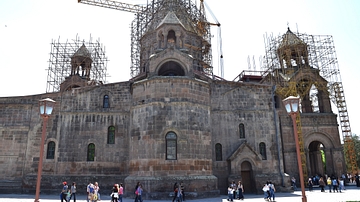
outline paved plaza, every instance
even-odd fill
[[[319,189],[315,189],[312,192],[306,191],[307,201],[310,202],[352,202],[356,201],[360,202],[360,188],[354,186],[348,187],[341,193],[329,193],[327,189],[325,193],[321,193]],[[21,194],[23,195],[7,194],[0,194],[0,202],[34,202],[35,195],[29,195]],[[301,191],[296,191],[292,193],[276,193],[275,202],[290,202],[295,201],[301,202]],[[227,196],[224,195],[219,197],[203,199],[199,199],[187,200],[185,201],[192,202],[227,202]],[[244,201],[255,202],[264,202],[263,195],[247,194],[245,192],[245,197]],[[59,196],[51,195],[40,195],[40,202],[51,202],[60,201]],[[78,195],[76,202],[86,202],[86,195]],[[103,194],[100,202],[110,202],[110,197]],[[144,202],[148,201],[155,202],[171,202],[172,200],[170,197],[169,200],[143,200]],[[124,198],[123,202],[132,202],[135,200],[128,198]],[[240,202],[240,200],[234,200],[234,202]]]

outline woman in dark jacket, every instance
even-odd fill
[[[319,182],[319,187],[321,188],[321,192],[325,192],[324,188],[326,185],[323,179],[323,177],[320,177]]]
[[[176,181],[173,188],[174,192],[174,196],[172,202],[174,202],[177,197],[178,193],[178,184]]]
[[[119,191],[117,186],[115,184],[112,190],[111,197],[112,198],[111,201],[114,202],[118,202],[118,195]]]

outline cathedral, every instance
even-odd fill
[[[157,5],[138,41],[139,47],[138,67],[130,80],[114,83],[90,82],[95,59],[84,44],[72,54],[69,74],[62,80],[59,91],[36,95],[0,98],[0,159],[1,163],[0,186],[7,193],[35,193],[39,160],[43,159],[41,185],[41,193],[57,193],[63,181],[76,182],[80,193],[84,193],[88,182],[98,182],[104,193],[115,184],[124,183],[125,196],[133,197],[135,184],[140,181],[144,190],[143,196],[147,199],[171,199],[174,182],[184,182],[187,198],[203,198],[227,193],[227,186],[233,181],[242,181],[247,193],[262,193],[261,187],[268,179],[275,184],[278,192],[291,190],[290,177],[300,180],[294,134],[293,123],[282,102],[289,95],[301,97],[298,128],[302,152],[303,172],[306,177],[329,175],[339,176],[346,171],[344,152],[340,139],[337,116],[331,108],[331,96],[327,88],[329,81],[322,73],[322,69],[313,65],[312,47],[303,35],[295,34],[289,28],[274,44],[273,59],[267,70],[257,75],[245,71],[231,82],[211,74],[211,42],[207,39],[208,24],[202,20],[201,15],[192,15],[194,7],[190,1],[178,0],[163,1]],[[39,99],[50,98],[56,102],[53,112],[47,121],[43,155],[39,157],[43,122],[39,114]],[[316,108],[311,92],[316,87]]]

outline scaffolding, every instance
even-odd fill
[[[269,35],[264,37],[265,47],[265,55],[260,76],[263,81],[277,86],[277,93],[284,98],[291,95],[303,97],[310,92],[310,99],[313,99],[313,111],[319,108],[315,100],[317,91],[311,93],[313,87],[316,86],[317,90],[322,90],[328,94],[329,98],[337,107],[344,146],[346,164],[348,165],[348,171],[354,174],[357,172],[356,155],[354,148],[348,114],[346,105],[345,96],[343,88],[334,44],[332,35],[312,35],[295,33],[295,36],[303,42],[306,47],[307,58],[301,57],[295,53],[290,53],[300,58],[292,59],[291,65],[286,66],[280,58],[278,50],[284,39],[284,35],[277,36]],[[305,72],[300,75],[300,82],[293,83],[290,79],[298,69],[307,66],[311,68],[307,71],[318,71],[320,75],[326,82],[320,82],[315,80]],[[303,170],[306,171],[306,162],[305,155],[301,154],[302,158]],[[299,135],[300,146],[302,146],[302,153],[304,153],[304,146],[302,140],[302,135]],[[300,50],[295,50],[295,52]]]
[[[107,69],[107,63],[108,59],[105,55],[105,47],[103,47],[97,39],[94,43],[91,36],[88,42],[82,40],[76,35],[76,39],[64,42],[60,42],[60,36],[57,41],[52,39],[48,71],[47,80],[46,92],[60,92],[60,84],[64,82],[66,78],[70,76],[72,68],[71,63],[71,57],[79,50],[82,45],[85,45],[91,56],[92,62],[89,81],[99,84],[100,83],[106,83]]]
[[[206,18],[203,2],[202,0],[199,7],[191,0],[151,0],[145,5],[135,5],[109,0],[77,0],[80,3],[128,12],[135,13],[135,17],[130,26],[131,32],[131,57],[130,76],[133,78],[141,74],[141,69],[146,62],[148,58],[141,58],[143,51],[151,49],[151,44],[142,44],[141,40],[145,33],[148,33],[157,28],[169,11],[173,11],[181,22],[189,22],[189,28],[203,39],[201,46],[197,47],[192,46],[193,50],[193,54],[191,54],[200,65],[199,69],[208,75],[213,75],[211,40],[211,33],[210,26],[213,25],[220,26],[220,23],[209,23]]]
[[[335,95],[332,86],[334,83],[341,82],[340,72],[339,70],[338,63],[332,36],[328,35],[312,35],[296,33],[296,36],[302,40],[306,44],[308,48],[308,55],[309,65],[313,68],[319,70],[320,75],[328,82],[328,86],[331,94],[331,99],[335,102]],[[265,41],[265,56],[264,63],[261,68],[265,75],[272,72],[279,72],[276,70],[281,68],[281,67],[277,52],[276,52],[281,43],[283,39],[282,36],[274,37],[273,35],[267,36],[266,34]],[[281,77],[273,76],[273,83],[283,84],[280,78]]]
[[[176,13],[178,18],[183,20],[192,22],[192,26],[195,32],[203,37],[205,43],[210,45],[211,43],[210,23],[207,22],[203,6],[199,8],[194,3],[189,0],[156,0],[158,1],[153,1],[137,11],[134,19],[131,24],[131,62],[130,73],[132,78],[138,75],[143,62],[141,58],[142,50],[146,50],[150,47],[145,47],[145,44],[141,44],[141,37],[147,32],[151,30],[155,30],[156,28],[165,17],[168,12],[161,12],[172,10]],[[205,73],[212,75],[213,74],[211,46],[208,46],[204,49],[202,49],[200,54],[202,57],[197,59],[202,63]],[[193,56],[200,55],[198,54],[193,54]]]

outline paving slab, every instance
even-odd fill
[[[329,193],[327,189],[326,192],[322,192],[321,193],[319,189],[315,189],[311,192],[306,190],[307,202],[356,202],[354,201],[360,202],[360,188],[353,186],[351,187],[346,187],[346,190],[342,191],[343,192]],[[35,195],[23,194],[0,194],[0,202],[34,202]],[[276,198],[275,199],[276,202],[301,202],[302,200],[301,191],[296,191],[292,193],[275,193]],[[212,198],[187,200],[184,202],[228,202],[227,196],[223,195],[221,196]],[[263,195],[248,194],[244,193],[245,199],[243,200],[234,200],[234,202],[240,202],[244,201],[255,202],[265,202]],[[61,201],[59,196],[51,195],[40,195],[40,202],[57,202]],[[86,202],[86,195],[77,195],[77,199],[76,202]],[[170,197],[169,200],[143,200],[143,202],[171,202],[172,200]],[[110,202],[110,196],[106,196],[102,195],[100,202]],[[134,202],[134,199],[128,198],[124,198],[122,202]]]

